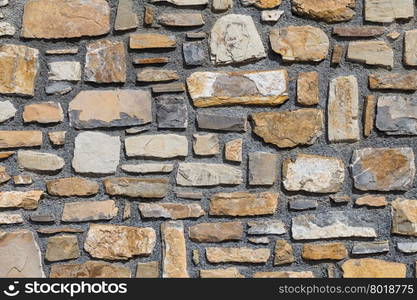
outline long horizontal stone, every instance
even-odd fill
[[[397,245],[398,250],[404,253],[417,253],[417,242],[398,242]]]
[[[366,0],[364,3],[364,9],[365,21],[374,22],[387,23],[392,22],[398,19],[408,19],[414,16],[414,0]]]
[[[196,118],[199,129],[206,129],[223,131],[240,132],[245,132],[247,129],[247,117],[241,117],[222,115],[210,113],[204,113],[198,112]]]
[[[104,201],[88,201],[68,202],[64,203],[64,207],[62,216],[61,220],[65,222],[81,222],[99,220],[110,220],[117,216],[118,210],[115,201],[111,200],[106,200]]]
[[[231,268],[213,269],[201,269],[200,272],[200,278],[244,278],[245,276],[240,273],[238,269],[234,267],[229,267]]]
[[[310,271],[272,271],[270,272],[258,272],[254,273],[253,278],[315,278],[314,273]]]
[[[110,263],[99,261],[87,261],[83,263],[71,264],[52,264],[49,277],[52,278],[131,278],[131,272],[129,268],[117,263]]]
[[[259,264],[266,263],[270,255],[270,249],[266,248],[251,248],[245,247],[237,248],[215,247],[207,247],[206,250],[206,256],[208,261],[212,263],[248,263]]]
[[[170,173],[174,168],[174,164],[154,163],[146,163],[142,164],[126,164],[121,166],[121,168],[124,172],[131,173],[147,174],[148,173]]]
[[[0,208],[22,208],[32,210],[37,208],[40,200],[44,192],[40,190],[33,190],[31,191],[25,191],[27,192],[19,191],[6,191],[0,192]]]
[[[285,234],[287,231],[285,227],[285,224],[280,220],[266,220],[264,221],[252,221],[248,222],[248,228],[249,226],[247,233],[251,235],[278,235]]]
[[[388,73],[380,73],[370,74],[368,78],[369,84],[370,89],[379,90],[396,90],[409,91],[413,91],[417,90],[417,72],[397,73],[390,72]]]
[[[242,175],[242,169],[223,164],[194,163],[180,163],[177,171],[176,180],[176,184],[183,186],[204,186],[227,185],[238,185],[243,182]]]
[[[286,70],[270,70],[266,71],[249,71],[227,72],[196,72],[191,74],[187,79],[187,83],[188,91],[196,107],[204,107],[230,105],[278,105],[284,102],[288,99],[288,74]]]
[[[189,228],[189,237],[192,241],[201,243],[206,242],[214,242],[235,241],[242,240],[243,236],[243,224],[240,222],[214,222],[210,223],[202,223],[194,225]]]
[[[66,197],[77,196],[89,196],[97,194],[99,190],[99,185],[94,181],[89,180],[81,177],[69,177],[63,178],[50,180],[46,181],[46,185],[48,194],[55,196],[62,196]]]
[[[163,198],[167,194],[169,187],[169,183],[168,179],[164,178],[145,178],[123,177],[117,177],[113,178],[108,178],[103,181],[105,192],[110,195],[115,196],[115,195],[122,196],[132,197],[147,198]]]
[[[130,35],[129,41],[131,49],[146,49],[169,48],[176,48],[176,39],[174,35],[155,34],[143,33],[136,33]]]
[[[389,252],[390,248],[389,245],[389,241],[376,241],[374,242],[354,242],[352,250],[352,254],[371,254]]]
[[[362,259],[350,259],[344,262],[341,267],[343,272],[343,277],[346,278],[405,278],[407,270],[407,265],[402,263],[392,262],[378,259],[368,258]]]
[[[19,150],[17,154],[17,162],[19,167],[28,170],[32,171],[36,171],[43,172],[41,171],[49,172],[53,172],[61,170],[64,166],[65,162],[63,158],[57,155],[50,153],[28,150]]]
[[[201,13],[163,13],[159,15],[157,19],[159,24],[160,24],[164,26],[175,27],[190,27],[201,26],[205,24]]]
[[[154,135],[141,135],[129,137],[125,138],[125,143],[126,155],[129,157],[140,156],[145,157],[168,158],[178,157],[182,156],[184,157],[188,155],[188,142],[187,137],[182,135],[170,134],[158,134]]]
[[[386,67],[390,69],[394,68],[394,54],[393,50],[386,42],[382,41],[356,41],[354,42],[349,42],[347,53],[347,59],[356,62],[363,63],[368,65],[372,65]]]
[[[193,203],[189,204],[177,203],[139,203],[139,210],[143,218],[156,218],[175,219],[198,218],[206,214],[200,204]]]
[[[10,130],[12,131],[3,130],[5,131],[0,131],[0,149],[17,148],[28,147],[41,146],[43,141],[43,136],[41,131],[16,131]]]
[[[385,31],[385,27],[381,26],[336,26],[334,27],[333,28],[333,34],[342,37],[374,37],[382,35]]]

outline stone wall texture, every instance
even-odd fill
[[[409,0],[0,0],[0,277],[239,277],[416,277],[417,255],[417,185],[416,181],[417,119],[417,49],[416,2]]]

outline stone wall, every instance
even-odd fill
[[[414,277],[416,272],[417,234],[417,210],[415,168],[417,110],[413,94],[417,89],[417,32],[415,28],[415,2],[411,0],[141,0],[0,0],[0,159],[0,277]]]

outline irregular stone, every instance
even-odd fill
[[[265,245],[269,244],[270,241],[268,237],[248,237],[248,241],[251,243],[256,244],[267,244]]]
[[[417,200],[413,200],[400,198],[398,198],[392,202],[392,233],[402,235],[417,236]]]
[[[137,227],[123,226],[107,224],[95,224],[91,223],[84,245],[84,249],[93,257],[109,260],[126,260],[136,256],[148,256],[152,254],[156,241],[156,236],[154,228]]]
[[[20,131],[14,130],[6,131],[8,130],[0,131],[0,149],[17,148],[28,147],[41,146],[43,141],[42,131],[34,131],[24,130]]]
[[[55,196],[62,196],[66,197],[79,196],[89,196],[97,194],[99,190],[98,184],[94,181],[89,180],[79,177],[69,177],[67,178],[63,178],[51,180],[46,181],[46,187],[48,191],[48,194]]]
[[[54,154],[28,150],[19,150],[17,153],[17,161],[19,168],[22,168],[26,170],[35,171],[40,171],[53,172],[62,170],[65,164],[64,159],[59,156]]]
[[[302,250],[301,254],[303,259],[308,260],[342,260],[348,256],[348,252],[344,243],[327,243],[323,244],[304,244]]]
[[[59,233],[82,233],[84,232],[83,229],[71,227],[61,227],[51,228],[47,228],[43,227],[45,228],[38,228],[36,231],[41,234],[50,235],[56,234]]]
[[[414,4],[413,0],[366,0],[364,4],[364,9],[365,21],[374,22],[387,23],[392,22],[399,19],[408,19],[414,17]]]
[[[38,214],[33,214],[30,216],[30,220],[31,222],[42,223],[54,223],[55,221],[55,219],[53,215],[48,213],[36,213]]]
[[[42,38],[46,39],[73,38],[85,36],[95,36],[107,34],[110,30],[110,8],[107,1],[103,0],[30,0],[25,3],[24,10],[21,36],[25,38]]]
[[[3,278],[44,278],[45,276],[42,264],[42,258],[40,250],[33,233],[24,229],[25,230],[20,230],[8,232],[0,231],[0,251],[2,254],[0,257],[0,276]]]
[[[235,267],[229,267],[231,268],[213,269],[209,269],[203,270],[202,268],[199,272],[200,276],[200,278],[244,278],[245,276],[241,274],[237,268]]]
[[[100,220],[110,220],[117,216],[118,210],[115,201],[111,200],[103,200],[101,201],[88,201],[68,202],[64,203],[64,207],[62,216],[61,220],[65,222],[80,222]]]
[[[99,41],[87,44],[86,49],[87,50],[84,74],[85,81],[90,82],[105,83],[122,82],[126,82],[126,75],[127,71],[126,62],[124,42],[108,40],[101,40]]]
[[[357,254],[355,255],[362,254],[373,254],[380,253],[389,252],[389,242],[387,241],[377,241],[373,242],[354,242],[352,250],[352,254]]]
[[[80,254],[77,237],[73,235],[62,235],[60,236],[49,237],[47,243],[45,259],[48,261],[52,262],[70,259],[79,258]]]
[[[120,160],[120,147],[121,145],[119,136],[112,136],[99,132],[90,132],[86,131],[78,134],[75,138],[75,145],[72,166],[77,173],[111,174],[115,173]]]
[[[207,260],[211,263],[246,263],[261,264],[266,263],[270,255],[270,249],[266,248],[258,248],[238,247],[234,248],[218,247],[207,247],[206,250],[206,254]]]
[[[265,10],[261,12],[261,20],[264,22],[277,22],[281,17],[284,13],[284,11],[282,10]]]
[[[344,54],[344,46],[336,44],[333,48],[331,62],[334,65],[339,65],[342,61]]]
[[[391,73],[384,73],[370,74],[368,78],[369,80],[369,85],[370,89],[383,90],[394,90],[409,91],[413,91],[417,90],[417,72],[411,72],[403,74],[399,73],[395,73],[389,72]]]
[[[183,156],[184,157],[188,155],[188,142],[187,137],[181,135],[171,134],[158,134],[154,135],[143,135],[128,137],[125,139],[125,143],[126,155],[130,157],[138,156],[145,157],[168,158],[179,157]]]
[[[359,114],[358,83],[355,76],[341,76],[331,80],[330,82],[328,104],[328,137],[330,142],[355,142],[360,139],[359,120]]]
[[[158,128],[187,128],[188,124],[188,112],[186,100],[183,96],[167,95],[163,95],[156,98],[156,104],[157,116]]]
[[[138,27],[139,22],[138,17],[133,8],[133,1],[131,0],[119,0],[118,4],[117,11],[114,28],[119,31],[134,29]]]
[[[182,221],[169,221],[161,224],[162,253],[162,278],[186,278],[190,277],[187,270],[187,252],[185,239],[184,234],[184,227]]]
[[[56,62],[52,62],[48,63],[48,70],[49,68],[48,76],[48,80],[59,81],[77,81],[81,80],[81,65],[79,62],[73,61],[58,61]]]
[[[304,62],[313,61],[317,62],[325,59],[328,53],[329,45],[329,40],[325,32],[318,28],[311,26],[290,26],[277,29],[271,29],[269,36],[272,50],[276,53],[281,55],[282,59],[287,62]]]
[[[345,173],[344,164],[339,158],[305,154],[298,154],[293,161],[290,157],[284,160],[282,168],[283,184],[286,190],[291,191],[304,191],[316,193],[334,193],[340,191],[340,190],[344,182]]]
[[[26,105],[24,106],[24,110],[22,115],[24,123],[29,123],[33,122],[43,124],[58,123],[64,121],[64,116],[62,108],[59,102],[55,102],[50,101],[48,102],[44,102]]]
[[[170,81],[179,79],[179,76],[177,72],[178,71],[165,69],[145,68],[137,72],[137,81],[140,82],[159,82]]]
[[[241,0],[241,4],[244,6],[254,6],[261,9],[265,9],[274,8],[280,5],[282,1],[283,0]]]
[[[193,249],[192,252],[192,258],[194,265],[198,266],[200,263],[200,253],[198,249]]]
[[[201,13],[163,13],[159,15],[157,19],[159,24],[170,27],[190,27],[201,26],[205,24]]]
[[[288,205],[289,209],[294,210],[306,210],[315,209],[318,207],[318,203],[316,200],[304,199],[294,199],[290,201],[289,200]]]
[[[232,8],[233,6],[233,0],[213,0],[212,5],[212,11],[215,12],[224,12]],[[201,269],[200,271],[200,277],[201,275]]]
[[[11,178],[9,174],[7,172],[6,168],[4,166],[0,166],[0,184],[3,183],[4,183],[10,180]]]
[[[205,61],[206,53],[205,55],[204,44],[203,42],[184,42],[183,45],[183,50],[184,62],[188,65],[193,66],[197,66],[202,65]]]
[[[254,23],[251,17],[247,15],[233,14],[228,14],[216,20],[211,30],[210,37],[210,58],[214,65],[228,64],[249,61],[258,60],[266,57],[266,53],[262,41]]]
[[[189,204],[177,203],[139,203],[139,210],[143,218],[161,218],[177,220],[177,219],[198,218],[206,214],[200,204],[193,203]]]
[[[383,196],[379,196],[367,195],[359,198],[355,200],[355,205],[361,206],[378,207],[383,207],[387,205],[388,204],[385,197]]]
[[[50,278],[130,278],[131,276],[130,269],[120,264],[103,262],[99,261],[87,261],[80,264],[53,264],[51,267]]]
[[[344,37],[375,37],[384,34],[385,30],[385,28],[381,26],[337,26],[333,27],[333,34],[337,36]]]
[[[146,163],[144,164],[131,165],[125,164],[127,165],[122,165],[121,168],[124,172],[131,173],[147,174],[148,173],[168,173],[172,172],[174,168],[174,164],[153,163]]]
[[[185,84],[181,82],[175,82],[171,83],[157,84],[151,85],[152,93],[156,94],[163,93],[177,93],[184,92],[185,90]]]
[[[278,205],[278,194],[269,192],[256,193],[238,192],[233,192],[231,193],[218,193],[213,195],[210,200],[209,214],[212,216],[248,216],[267,215],[271,215],[276,212]]]
[[[243,140],[242,138],[238,138],[225,143],[224,152],[225,161],[226,160],[230,161],[241,162],[242,160],[242,154]]]
[[[277,167],[277,162],[278,158],[276,154],[264,152],[252,152],[248,154],[249,158],[248,165],[249,170],[248,179],[250,185],[272,185],[276,182],[278,168]]]
[[[136,273],[136,278],[158,278],[159,276],[159,269],[160,269],[158,261],[152,261],[148,262],[140,263],[137,264]]]
[[[350,199],[350,197],[346,195],[330,195],[329,198],[336,204],[345,204],[349,203]]]
[[[54,132],[48,132],[48,136],[51,143],[56,146],[61,146],[65,144],[66,132],[67,131],[56,131]]]
[[[417,242],[398,242],[397,245],[398,250],[404,253],[416,253],[417,251]]]
[[[187,78],[187,85],[189,94],[193,100],[193,104],[197,107],[224,106],[225,105],[280,105],[288,99],[288,74],[286,70],[269,70],[267,71],[249,71],[227,72],[195,72]]]
[[[309,106],[319,104],[319,76],[317,72],[313,71],[314,72],[300,72],[298,76],[297,83],[297,103],[301,105],[305,105]]]
[[[154,20],[154,8],[150,6],[145,6],[144,9],[144,14],[143,21],[145,26],[151,26],[153,24]]]
[[[295,259],[293,252],[293,248],[291,244],[290,244],[286,241],[281,239],[276,241],[274,255],[274,263],[273,261],[274,266],[289,264],[294,263]]]
[[[6,159],[10,157],[15,154],[15,151],[0,151],[0,159]]]
[[[18,224],[23,223],[23,219],[21,214],[13,213],[6,213],[0,212],[0,223],[1,225],[8,224]]]
[[[169,183],[168,179],[164,178],[145,178],[123,177],[117,177],[113,178],[108,178],[103,181],[104,188],[106,193],[113,196],[117,195],[122,196],[132,197],[149,198],[163,198],[167,194],[169,187]]]
[[[184,186],[205,186],[228,185],[238,185],[242,183],[242,173],[241,169],[230,166],[223,164],[194,163],[193,163],[179,163],[179,165],[176,177],[176,181],[177,185]]]
[[[391,40],[395,40],[398,39],[401,35],[400,33],[396,31],[393,31],[389,33],[388,32],[387,37],[390,38]]]
[[[314,274],[310,271],[274,271],[272,272],[256,272],[253,276],[253,278],[315,278]]]
[[[406,264],[391,262],[383,260],[370,258],[364,258],[362,259],[350,259],[344,262],[341,267],[343,271],[343,277],[346,278],[406,278]]]
[[[72,47],[68,48],[65,48],[49,49],[45,51],[45,54],[48,55],[68,55],[77,54],[79,51],[78,47]]]
[[[151,33],[153,34],[147,33],[136,33],[130,34],[129,43],[129,47],[132,49],[141,49],[168,48],[176,48],[176,39],[174,35],[170,35]]]
[[[204,113],[198,112],[196,118],[199,129],[209,129],[213,130],[228,131],[241,132],[247,130],[247,120],[246,116],[244,117],[239,117],[223,115],[208,113]]]
[[[377,233],[373,226],[377,224],[370,224],[366,217],[362,214],[337,211],[327,212],[319,214],[313,214],[299,215],[293,218],[292,219],[292,239],[299,240],[325,239],[338,238],[361,237],[377,237]]]
[[[365,97],[364,109],[363,116],[363,124],[364,136],[367,137],[371,134],[374,127],[374,123],[376,110],[376,97],[372,95],[369,95]]]
[[[1,101],[0,104],[0,123],[4,122],[14,117],[17,111],[13,104],[9,101]]]
[[[208,0],[150,0],[150,3],[165,2],[173,4],[177,6],[202,6],[208,4]]]
[[[292,0],[292,12],[299,16],[308,17],[306,18],[322,21],[329,23],[339,22],[352,20],[355,15],[356,0]]]
[[[252,221],[248,222],[248,226],[249,228],[247,233],[253,235],[262,235],[266,234],[271,235],[278,235],[285,234],[286,230],[285,226],[283,222],[279,220],[267,220],[263,221]]]
[[[122,217],[123,221],[130,219],[132,214],[132,203],[128,202],[125,203],[127,204],[125,204]]]
[[[243,239],[243,224],[240,222],[214,222],[212,223],[202,223],[189,227],[189,237],[192,241],[201,243],[212,242],[238,241]]]
[[[355,188],[364,191],[374,190],[379,191],[394,191],[401,190],[405,191],[412,187],[414,179],[415,173],[414,154],[411,148],[403,147],[405,148],[366,148],[354,151],[351,162],[352,175]]]
[[[45,87],[45,93],[48,95],[63,95],[68,93],[72,91],[72,86],[70,83],[66,82],[52,82],[51,84]]]
[[[299,145],[312,145],[322,133],[323,125],[323,111],[319,109],[306,108],[292,111],[272,112],[265,112],[255,113],[251,116],[254,123],[253,132],[262,138],[265,142],[273,144],[280,148],[288,148],[295,147]]]
[[[193,148],[194,152],[196,155],[205,156],[216,155],[220,153],[220,148],[218,135],[214,133],[208,133],[206,134],[193,134]]]
[[[35,83],[39,67],[39,52],[37,49],[28,47],[22,45],[2,44],[0,47],[0,94],[12,94],[32,96],[34,95]]]
[[[156,64],[165,64],[169,62],[169,58],[167,57],[151,57],[147,58],[137,58],[133,60],[133,64],[139,65]]]
[[[354,42],[349,42],[348,46],[347,55],[347,59],[348,59],[354,62],[365,63],[363,64],[387,67],[391,70],[394,66],[394,53],[392,49],[386,42],[382,41],[356,41]]]
[[[125,89],[123,90],[85,90],[80,92],[69,104],[69,109],[70,125],[78,129],[125,126],[142,125],[152,122],[152,100],[149,91]]]
[[[0,22],[0,36],[13,36],[16,32],[16,28],[11,24],[7,22]]]

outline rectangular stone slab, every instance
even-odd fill
[[[144,49],[165,48],[176,48],[176,39],[174,35],[155,34],[143,33],[137,34],[131,34],[129,39],[130,49]]]
[[[0,149],[16,148],[27,147],[31,147],[38,146],[42,145],[43,136],[41,131],[0,131]]]
[[[187,87],[194,104],[197,107],[204,107],[228,105],[280,105],[288,99],[288,74],[286,70],[268,70],[266,71],[250,71],[228,72],[196,72],[190,75],[187,79]]]

